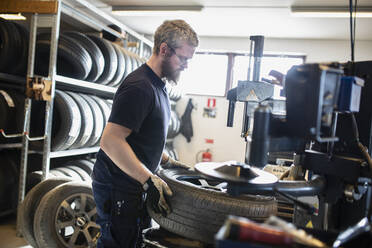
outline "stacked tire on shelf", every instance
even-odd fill
[[[29,33],[27,29],[23,26],[14,22],[8,21],[0,17],[0,72],[22,76],[26,75],[27,68],[28,46]]]
[[[101,135],[110,115],[111,105],[107,100],[97,97],[97,96],[65,91],[56,90],[55,95],[51,141],[51,151],[58,151],[70,149],[98,146]],[[31,127],[31,136],[38,136],[43,135],[44,130],[42,129],[44,121],[44,102],[34,102],[32,106]],[[30,144],[37,148],[41,148],[43,142],[33,142]]]
[[[57,62],[57,74],[68,77],[109,86],[114,87],[118,87],[123,81],[125,77],[145,62],[137,54],[133,53],[114,43],[94,35],[86,35],[82,33],[73,31],[69,31],[59,35]],[[51,33],[42,33],[37,35],[35,67],[37,74],[46,76],[48,72]]]
[[[177,151],[174,148],[173,143],[173,139],[179,134],[181,121],[179,116],[175,109],[176,105],[176,103],[181,97],[181,91],[175,86],[168,84],[166,86],[168,94],[170,99],[171,107],[171,114],[168,129],[167,137],[167,141],[164,150],[165,153],[174,159],[178,160],[179,159]]]

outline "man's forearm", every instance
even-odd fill
[[[147,179],[152,175],[151,171],[146,168],[139,160],[128,143],[124,140],[118,137],[111,137],[109,142],[101,141],[101,147],[103,150],[118,167],[127,174],[131,177],[138,181],[143,185]]]

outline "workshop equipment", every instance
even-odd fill
[[[228,193],[236,195],[250,193],[266,195],[275,195],[277,190],[293,196],[318,195],[321,203],[320,209],[323,213],[322,230],[332,229],[340,231],[356,223],[365,216],[370,223],[371,184],[372,166],[370,152],[359,140],[371,140],[371,134],[362,129],[359,134],[358,130],[359,126],[350,111],[358,112],[359,104],[355,99],[361,99],[360,108],[371,113],[369,102],[367,98],[372,92],[363,92],[363,80],[354,76],[348,78],[348,65],[334,64],[305,64],[292,67],[287,74],[285,82],[286,102],[286,115],[279,115],[273,114],[270,105],[261,103],[255,110],[249,165],[243,165],[235,163],[227,163],[206,165],[202,163],[195,166],[196,170],[208,176],[226,180],[228,184]],[[297,181],[286,181],[270,182],[265,184],[253,183],[254,179],[242,175],[256,173],[260,179],[258,169],[266,165],[268,152],[275,152],[288,151],[294,151],[294,165],[309,172],[309,180]],[[357,72],[369,81],[372,73],[362,62],[364,69]],[[351,128],[345,128],[340,125],[346,122],[337,123],[338,116],[344,116],[351,124]],[[367,125],[372,123],[370,114]],[[346,82],[350,87],[342,86]],[[353,66],[358,69],[358,62]],[[346,136],[349,140],[345,146]],[[350,133],[353,137],[350,142]]]

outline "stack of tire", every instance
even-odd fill
[[[24,200],[21,205],[19,215],[23,236],[28,243],[34,247],[95,247],[95,243],[99,235],[100,228],[96,223],[97,215],[91,187],[91,185],[85,182],[75,182],[66,177],[54,177],[46,180],[40,183],[28,192]]]
[[[29,31],[23,25],[0,18],[0,72],[22,76],[26,75],[27,69],[28,46],[29,40]]]
[[[181,99],[182,95],[181,89],[179,87],[169,84],[166,85],[167,90],[170,100],[176,102]]]
[[[98,97],[97,96],[65,91],[56,90],[55,95],[52,130],[51,143],[51,150],[56,151],[81,148],[87,147],[98,146],[101,135],[110,115],[112,102]],[[36,101],[32,104],[31,127],[31,136],[39,136],[43,135],[43,124],[45,119],[44,116],[44,107],[45,103]],[[35,148],[40,148],[42,143],[32,142],[36,144]]]
[[[167,142],[164,149],[164,153],[165,153],[169,156],[176,160],[179,160],[179,157],[177,152],[176,149],[174,149],[172,142]]]
[[[73,31],[69,31],[59,35],[57,65],[57,74],[64,76],[96,83],[113,87],[118,87],[123,81],[126,76],[145,62],[136,54],[125,49],[118,45],[107,40],[94,35],[86,35],[82,33]],[[42,33],[37,36],[36,51],[36,73],[40,75],[46,76],[48,71],[51,37],[50,33]]]
[[[172,139],[176,136],[178,135],[180,128],[180,119],[176,111],[175,110],[171,110],[170,123],[169,121],[167,137],[168,139]]]
[[[66,177],[73,181],[79,181],[84,182],[91,183],[91,174],[93,170],[94,162],[90,160],[84,159],[77,159],[65,162],[61,165],[57,166],[53,166],[53,168],[49,172],[49,177]],[[42,181],[42,170],[38,170],[32,172],[27,175],[27,179],[26,190],[27,192],[37,185]]]

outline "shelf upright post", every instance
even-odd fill
[[[58,39],[60,22],[60,0],[58,0],[58,5],[57,12],[53,14],[41,14],[35,13],[31,14],[29,45],[28,63],[27,74],[27,78],[33,78],[34,74],[35,54],[36,44],[37,28],[40,26],[47,26],[51,27],[51,42],[49,66],[49,77],[52,83],[51,92],[51,101],[46,102],[44,142],[43,151],[43,159],[42,164],[43,178],[44,180],[49,172],[50,158],[51,130],[54,95],[55,91],[56,60],[57,56]],[[25,98],[24,113],[23,132],[22,145],[20,171],[19,180],[18,197],[17,216],[20,216],[20,207],[25,195],[26,184],[27,166],[29,150],[29,140],[26,134],[28,134],[30,130],[31,107],[32,103],[31,98],[27,97]],[[20,223],[21,219],[17,217],[16,230],[16,236],[22,236],[21,229],[22,223]],[[45,21],[45,19],[49,19],[51,21]]]
[[[55,91],[56,64],[57,60],[58,41],[59,35],[60,24],[61,8],[61,2],[62,1],[58,0],[58,6],[56,14],[50,15],[51,23],[51,32],[50,53],[49,64],[48,77],[51,82],[51,100],[46,102],[45,121],[44,142],[43,149],[42,170],[43,174],[42,175],[43,180],[45,180],[49,172],[50,163],[51,141],[52,120],[53,116],[53,111]]]

